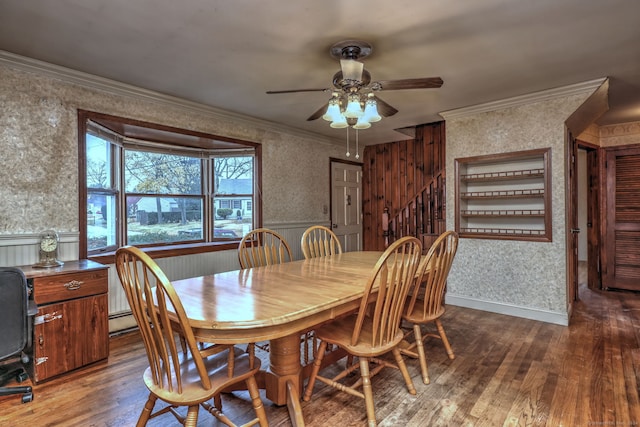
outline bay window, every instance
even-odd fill
[[[253,203],[260,204],[258,188],[260,149],[258,144],[141,122],[91,112],[79,111],[80,181],[80,257],[111,253],[121,245],[155,248],[170,247],[174,254],[182,246],[200,244],[204,251],[209,244],[238,241],[246,233],[261,224]]]

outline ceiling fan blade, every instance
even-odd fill
[[[375,90],[394,90],[413,89],[436,88],[442,87],[443,81],[440,77],[431,77],[429,78],[401,79],[397,80],[384,80],[375,82],[372,86],[374,86]]]
[[[307,117],[307,121],[312,121],[317,119],[323,116],[327,110],[328,106],[328,102],[327,102],[320,108],[315,112],[308,118]]]
[[[377,104],[377,108],[378,112],[381,116],[388,117],[392,116],[398,112],[398,110],[393,107],[389,104],[384,101],[377,96],[375,96],[375,99]]]
[[[316,88],[314,89],[300,89],[282,90],[270,91],[266,91],[267,94],[278,94],[286,93],[307,92],[321,92],[328,91],[331,89],[325,88]]]

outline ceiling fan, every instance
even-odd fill
[[[444,81],[439,77],[418,78],[408,79],[371,81],[371,74],[364,67],[364,63],[359,61],[372,53],[372,46],[367,42],[356,40],[344,40],[333,45],[330,49],[330,55],[340,61],[341,70],[334,74],[332,82],[333,87],[267,91],[266,94],[277,94],[301,92],[331,92],[332,96],[328,102],[307,118],[307,122],[321,118],[332,122],[330,127],[341,128],[351,126],[357,129],[365,129],[371,126],[371,123],[380,120],[381,116],[388,117],[395,114],[399,111],[375,95],[377,91],[440,88]]]

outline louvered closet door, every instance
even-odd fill
[[[605,248],[606,271],[603,277],[603,284],[605,288],[614,288],[640,291],[640,148],[624,149],[608,150],[607,157],[606,221]]]

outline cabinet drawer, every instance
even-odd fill
[[[53,276],[38,277],[33,279],[34,298],[36,303],[39,305],[47,303],[62,301],[98,294],[107,293],[108,289],[108,269],[104,269],[57,275]]]

